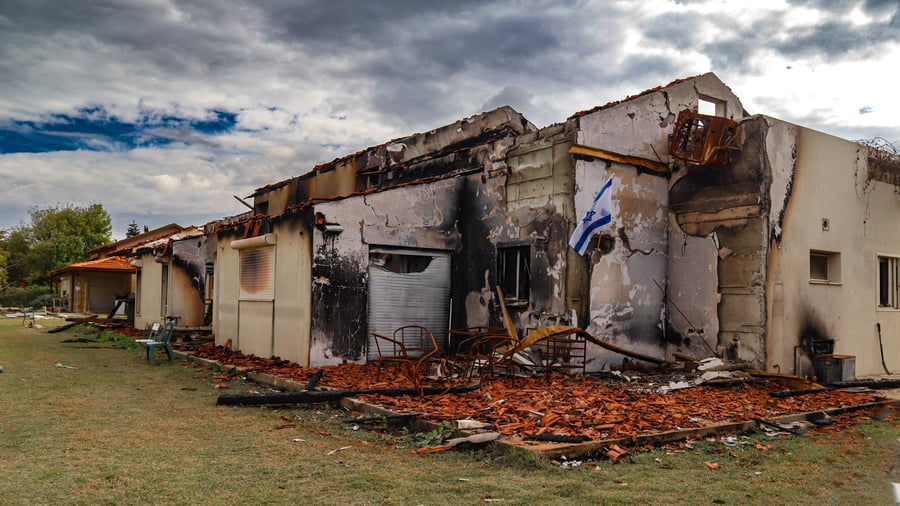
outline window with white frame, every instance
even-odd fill
[[[878,255],[878,307],[886,309],[900,309],[900,276],[900,257],[886,256]]]
[[[837,284],[841,283],[841,266],[840,253],[834,252],[811,250],[809,257],[809,275],[810,283]]]

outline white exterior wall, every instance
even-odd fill
[[[309,236],[304,226],[297,221],[288,219],[273,226],[272,231],[276,241],[275,246],[274,301],[239,301],[240,285],[240,250],[231,247],[231,242],[240,237],[228,236],[219,238],[215,266],[214,296],[216,303],[213,322],[216,345],[222,346],[231,338],[231,349],[266,358],[276,356],[305,366],[309,364],[310,288],[310,267]]]
[[[238,297],[240,286],[239,250],[232,249],[229,244],[237,237],[229,236],[219,237],[217,241],[217,252],[214,265],[215,275],[214,295],[215,307],[213,318],[213,330],[215,337],[215,344],[223,347],[230,338],[232,350],[240,350],[238,334]]]
[[[883,373],[876,323],[880,323],[887,367],[900,370],[900,311],[877,308],[877,254],[900,255],[900,196],[895,186],[867,179],[866,148],[855,143],[801,127],[798,144],[797,167],[783,225],[781,244],[770,251],[768,298],[769,315],[768,368],[785,372],[793,372],[794,349],[805,326],[811,324],[820,327],[827,337],[835,340],[835,353],[855,356],[857,376]],[[840,282],[825,284],[810,281],[809,250],[840,253]],[[823,230],[822,219],[829,219],[828,230]],[[769,119],[773,125],[780,122]]]
[[[148,253],[137,257],[140,261],[141,280],[140,287],[136,287],[140,292],[135,294],[140,303],[135,313],[135,328],[142,329],[148,328],[154,322],[162,323],[164,320],[161,307],[162,264],[156,261],[152,254]]]

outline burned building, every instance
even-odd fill
[[[260,356],[276,355],[310,367],[375,359],[372,333],[386,334],[411,323],[427,327],[446,347],[449,329],[502,325],[499,292],[518,334],[551,324],[575,325],[602,339],[653,357],[667,358],[675,351],[701,356],[726,355],[778,371],[803,373],[803,314],[820,321],[818,341],[832,341],[831,352],[857,355],[859,372],[875,372],[873,325],[887,336],[900,332],[896,275],[900,243],[895,162],[889,159],[872,169],[873,149],[766,117],[746,114],[738,98],[713,73],[682,80],[574,115],[561,123],[539,129],[507,106],[427,132],[398,139],[316,166],[308,173],[255,190],[253,214],[221,222],[216,228],[216,272],[214,324],[217,343]],[[593,239],[583,257],[568,246],[569,236],[603,184],[613,182],[611,227]],[[622,358],[588,344],[587,370],[601,369]],[[897,357],[896,340],[886,339],[885,352]]]
[[[212,325],[212,291],[215,242],[209,240],[204,230],[196,227],[187,227],[177,232],[137,244],[128,254],[131,264],[136,268],[135,297],[135,327],[144,328],[155,322],[162,322],[166,318],[173,318],[180,327],[204,327]]]
[[[60,304],[64,310],[84,314],[92,313],[107,314],[117,310],[124,313],[131,293],[134,291],[136,270],[124,257],[135,245],[180,231],[181,227],[175,224],[169,224],[147,232],[102,246],[88,252],[91,256],[88,260],[70,265],[50,272],[47,276],[57,284]]]

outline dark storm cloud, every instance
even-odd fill
[[[664,15],[655,16],[649,19],[641,25],[643,36],[654,42],[665,44],[680,50],[690,50],[698,48],[706,28],[707,20],[695,14],[683,13],[668,13]]]
[[[181,11],[167,10],[159,3],[95,1],[63,2],[35,0],[9,0],[2,8],[3,14],[11,20],[17,32],[67,40],[88,50],[96,50],[100,59],[107,44],[134,57],[160,67],[188,71],[208,70],[234,60],[233,56],[241,51],[240,31],[234,30],[234,16],[241,11],[223,4],[194,2],[180,6]]]
[[[900,40],[900,25],[888,23],[872,23],[865,27],[852,26],[840,21],[834,21],[807,28],[796,30],[786,42],[776,44],[773,46],[786,56],[791,58],[806,57],[817,55],[824,55],[826,60],[848,56],[866,56],[879,49],[880,44]]]
[[[703,49],[717,69],[737,69],[746,65],[762,49],[773,49],[788,59],[819,58],[826,62],[849,57],[865,57],[877,52],[886,43],[900,41],[900,25],[897,2],[875,2],[815,0],[794,0],[792,4],[820,10],[821,20],[813,25],[790,28],[791,16],[798,16],[785,11],[773,12],[748,24],[721,14],[717,16],[715,22],[723,31],[716,41],[704,45]],[[889,20],[880,19],[861,26],[850,23],[845,17],[854,7],[862,7],[867,11],[880,14],[893,11],[893,15]],[[755,71],[764,69],[750,69]]]
[[[500,92],[493,96],[483,103],[481,109],[486,111],[494,109],[501,106],[508,105],[520,111],[531,108],[534,95],[521,88],[514,86],[506,86]]]
[[[160,202],[168,202],[165,212],[196,216],[209,209],[243,210],[230,195],[245,195],[256,187],[306,172],[314,165],[389,139],[431,129],[500,105],[512,105],[539,127],[560,121],[572,114],[670,81],[713,70],[745,99],[741,85],[771,71],[772,52],[798,63],[777,63],[780,72],[764,80],[769,83],[798,74],[783,68],[842,62],[875,54],[897,40],[897,1],[796,1],[782,8],[705,0],[591,2],[587,1],[462,0],[453,2],[316,0],[77,0],[0,0],[0,178],[18,182],[15,190],[0,187],[0,201],[24,209],[41,199],[103,200],[114,215],[158,215]],[[814,127],[846,120],[832,109],[801,117],[780,95],[769,101],[758,100],[753,109]],[[873,108],[864,118],[875,121],[890,109],[883,99],[843,105],[858,120],[861,107]],[[810,9],[821,11],[817,24],[788,32],[790,16]],[[858,26],[846,21],[857,8],[872,16],[871,24]],[[193,196],[189,199],[168,199],[175,192]],[[103,180],[106,191],[98,195],[96,181]],[[751,89],[749,95],[782,93]]]

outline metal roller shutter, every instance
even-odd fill
[[[390,337],[395,329],[408,325],[420,325],[429,329],[443,348],[446,344],[449,311],[450,271],[450,256],[448,252],[378,248],[371,248],[370,253],[368,303],[368,345],[367,360],[378,359],[372,331]]]

